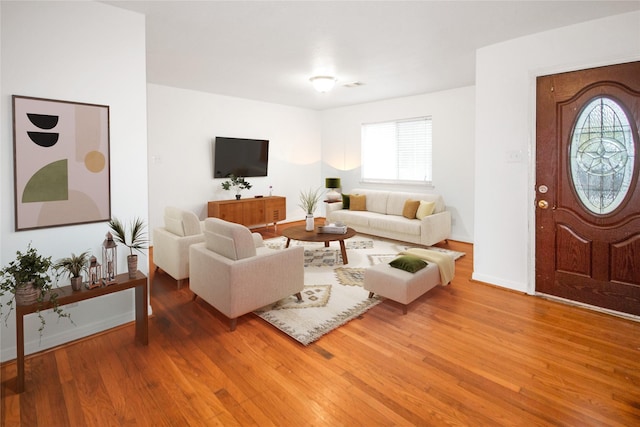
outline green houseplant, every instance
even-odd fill
[[[310,188],[308,192],[300,191],[300,202],[299,206],[305,211],[306,215],[306,224],[305,229],[308,231],[314,231],[314,219],[313,215],[316,209],[320,199],[321,195],[321,190],[322,189],[318,188],[314,190]]]
[[[148,241],[147,233],[145,231],[145,222],[140,218],[136,218],[131,221],[129,225],[129,229],[128,233],[126,227],[119,219],[114,217],[109,223],[109,227],[113,233],[113,237],[117,242],[121,243],[129,248],[130,253],[127,257],[127,261],[129,278],[135,278],[137,270],[137,254],[132,253],[135,250],[139,251],[143,255]]]
[[[5,316],[5,325],[14,305],[23,305],[38,304],[37,312],[42,326],[38,330],[41,336],[46,323],[39,308],[45,303],[50,302],[53,310],[58,316],[70,318],[69,313],[65,313],[58,305],[57,300],[58,295],[54,288],[50,273],[52,266],[51,257],[45,257],[29,244],[25,252],[18,250],[16,254],[16,258],[0,270],[0,297],[10,293],[10,300],[0,305],[0,316],[4,307],[9,307],[9,311]]]
[[[53,268],[56,272],[56,280],[67,275],[70,279],[71,285],[73,290],[76,291],[80,290],[82,285],[82,272],[88,272],[88,266],[90,255],[88,250],[78,255],[72,252],[71,256],[60,259],[53,265]]]
[[[227,181],[222,182],[221,186],[225,190],[235,189],[236,193],[236,199],[241,199],[241,194],[240,194],[243,189],[249,189],[253,186],[242,177],[237,177],[232,174],[230,174]]]

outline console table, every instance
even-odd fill
[[[241,224],[250,227],[250,226],[274,224],[275,227],[278,221],[286,220],[286,198],[279,196],[269,196],[267,197],[258,197],[241,199],[213,201],[208,201],[208,217],[216,217],[227,221]]]
[[[142,272],[138,271],[135,279],[129,279],[128,273],[116,275],[116,283],[108,286],[104,286],[89,290],[83,286],[81,290],[73,291],[70,285],[54,289],[58,295],[57,300],[59,306],[65,305],[98,297],[113,293],[135,288],[135,339],[143,345],[148,345],[148,301],[147,278]],[[24,392],[25,373],[24,358],[24,316],[41,310],[45,310],[53,306],[47,299],[38,307],[37,303],[22,306],[15,305],[16,317],[17,351],[17,393]]]

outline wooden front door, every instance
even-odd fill
[[[640,315],[640,185],[639,181],[640,159],[640,61],[542,77],[537,80],[536,216],[536,291],[620,312]]]

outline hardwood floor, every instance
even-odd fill
[[[186,426],[240,425],[269,426],[432,426],[449,425],[472,426],[494,425],[517,426],[628,426],[640,424],[640,323],[505,290],[471,281],[473,245],[451,241],[446,247],[468,253],[456,263],[456,277],[449,287],[438,287],[411,304],[406,316],[395,303],[385,302],[305,348],[252,314],[240,318],[236,332],[228,332],[228,321],[200,299],[193,303],[188,285],[177,290],[176,282],[162,272],[151,274],[153,316],[150,320],[149,347],[133,343],[133,323],[26,359],[26,392],[15,395],[15,362],[1,365],[1,417],[3,426]],[[264,237],[277,235],[271,228]]]

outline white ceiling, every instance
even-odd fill
[[[475,77],[475,52],[477,48],[541,31],[640,9],[640,1],[511,1],[104,1],[110,5],[146,14],[147,80],[152,83],[319,110],[336,107],[473,85]],[[321,94],[314,91],[309,81],[311,75],[334,75],[339,81],[332,92]],[[363,82],[362,86],[350,88],[343,86],[354,81]]]

